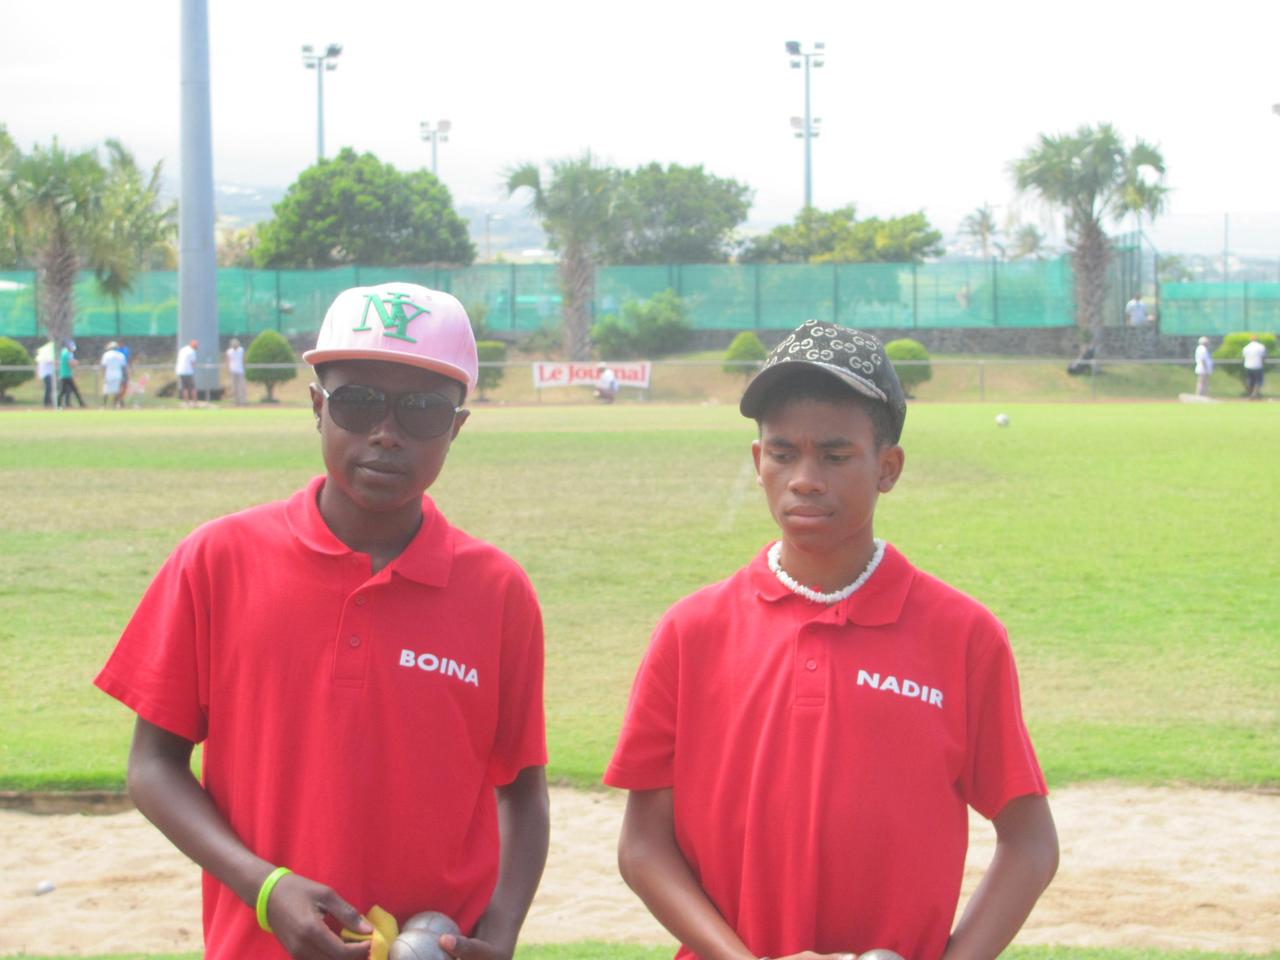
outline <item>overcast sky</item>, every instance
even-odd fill
[[[1109,120],[1130,141],[1139,135],[1161,147],[1173,191],[1167,216],[1153,230],[1158,245],[1221,251],[1224,213],[1230,213],[1233,250],[1280,256],[1280,118],[1271,109],[1280,99],[1280,5],[1272,0],[1224,0],[1194,5],[1164,2],[910,2],[756,3],[722,0],[575,3],[376,0],[210,0],[209,12],[215,179],[282,188],[315,159],[316,75],[301,66],[300,44],[343,43],[338,69],[325,77],[326,153],[348,144],[404,168],[430,165],[430,148],[419,136],[419,121],[450,119],[454,132],[439,149],[439,173],[459,203],[486,205],[501,201],[503,171],[513,164],[592,152],[619,167],[654,161],[696,165],[754,188],[753,222],[790,220],[803,202],[803,148],[788,122],[803,111],[803,71],[790,68],[784,41],[826,42],[826,65],[812,74],[812,105],[823,133],[813,144],[814,203],[824,209],[854,202],[861,215],[895,215],[921,208],[945,230],[985,201],[1004,219],[1017,204],[1006,168],[1044,133]],[[145,162],[163,161],[171,178],[179,174],[179,0],[0,0],[0,119],[24,148],[53,138],[78,148],[117,136]],[[1022,218],[1039,223],[1035,204],[1021,202]]]

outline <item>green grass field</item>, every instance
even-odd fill
[[[982,599],[1008,625],[1020,665],[1027,718],[1052,784],[1101,779],[1246,786],[1280,786],[1280,639],[1275,610],[1276,530],[1280,528],[1280,409],[1271,404],[1009,404],[1010,428],[993,426],[994,404],[918,404],[907,417],[907,468],[898,489],[882,500],[876,529],[921,566]],[[669,603],[698,586],[731,573],[771,537],[772,527],[751,473],[748,448],[754,429],[728,405],[628,404],[615,407],[481,405],[457,443],[434,494],[454,523],[505,548],[526,567],[543,601],[547,630],[547,700],[552,778],[577,785],[596,784],[612,746],[634,670],[654,622]],[[0,789],[120,787],[132,716],[89,685],[150,578],[178,539],[204,519],[288,494],[320,469],[317,440],[305,408],[51,412],[14,410],[0,415],[0,501],[5,504],[0,577]]]

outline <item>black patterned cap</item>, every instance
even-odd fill
[[[760,370],[748,385],[740,401],[740,411],[746,418],[757,419],[765,407],[770,390],[782,379],[803,369],[818,371],[836,378],[860,394],[886,404],[890,412],[893,429],[892,441],[896,443],[900,437],[906,414],[905,394],[880,340],[869,333],[829,323],[811,320],[802,324],[771,351]]]

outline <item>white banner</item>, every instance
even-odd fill
[[[594,386],[599,382],[601,364],[593,363],[536,362],[532,366],[534,387],[538,389],[577,386]],[[613,370],[621,387],[648,389],[650,385],[651,362],[646,361],[614,362],[603,365]]]

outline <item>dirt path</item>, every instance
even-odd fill
[[[1262,952],[1280,951],[1280,796],[1187,789],[1147,789],[1102,785],[1062,789],[1051,798],[1063,846],[1060,873],[1019,938],[1024,943]],[[66,815],[46,816],[0,811],[0,954],[199,951],[198,872],[135,812],[102,816]],[[553,840],[546,874],[524,932],[530,942],[601,940],[664,943],[670,940],[617,878],[613,852],[623,805],[619,794],[553,790]],[[971,825],[971,868],[966,874],[966,897],[990,857],[990,826],[979,819]],[[52,893],[35,894],[42,880],[55,884]]]

